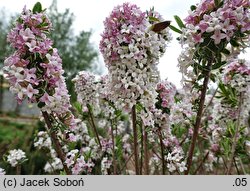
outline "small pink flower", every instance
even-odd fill
[[[27,42],[28,40],[35,39],[35,35],[33,33],[30,29],[31,28],[27,28],[24,30],[20,30],[19,34],[20,34],[23,39],[23,40]]]
[[[81,173],[80,172],[82,171],[82,169],[77,163],[72,169],[72,173],[73,175],[77,175]]]
[[[36,68],[31,68],[33,69],[25,69],[24,72],[25,76],[25,80],[30,81],[30,79],[36,79],[36,74],[35,76],[36,70]]]
[[[226,38],[228,36],[224,33],[220,33],[222,32],[219,30],[215,30],[214,35],[211,36],[212,39],[214,39],[215,44],[219,44],[220,43],[222,39]]]
[[[217,144],[212,144],[211,147],[211,151],[213,152],[217,152],[219,149],[219,145]]]
[[[26,92],[25,92],[29,98],[33,98],[31,97],[35,94],[38,94],[40,92],[36,89],[32,89],[34,88],[29,84],[27,87]]]
[[[46,91],[44,94],[40,99],[40,101],[46,103],[44,104],[49,105],[51,102],[51,95],[50,97]]]
[[[203,34],[205,31],[206,31],[209,25],[207,23],[203,22],[202,22],[199,24],[199,28]]]
[[[202,38],[201,32],[200,34],[193,34],[193,38],[196,44],[197,43],[201,43],[205,40]]]
[[[68,158],[67,158],[65,162],[65,163],[67,166],[68,167],[72,166],[74,163],[74,159],[73,161],[72,157]]]

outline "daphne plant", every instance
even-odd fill
[[[60,130],[63,134],[65,128],[74,128],[74,118],[70,110],[71,107],[68,93],[63,75],[62,62],[60,57],[56,49],[52,47],[52,42],[48,37],[51,31],[52,25],[45,13],[45,10],[42,10],[41,4],[37,2],[32,11],[24,8],[22,13],[17,20],[15,26],[8,35],[8,40],[13,48],[17,49],[10,57],[6,58],[4,70],[6,79],[10,82],[10,90],[14,92],[19,103],[26,98],[32,103],[36,103],[41,110],[45,121],[50,132],[57,153],[63,164],[65,160],[65,156],[58,138],[56,132]],[[64,164],[66,172],[70,173],[67,167]]]
[[[111,94],[111,100],[117,108],[130,111],[132,116],[134,137],[134,148],[136,164],[136,173],[139,174],[137,139],[136,116],[136,105],[141,104],[147,110],[142,116],[144,124],[147,125],[153,124],[152,114],[149,110],[156,102],[157,92],[154,90],[159,78],[157,67],[160,56],[165,52],[166,44],[165,45],[166,40],[170,40],[166,27],[159,31],[155,32],[155,22],[160,22],[162,19],[159,14],[152,10],[147,14],[143,12],[136,5],[125,3],[122,5],[115,7],[109,17],[105,20],[104,25],[105,27],[100,44],[100,50],[103,55],[106,65],[109,71],[109,87]]]
[[[215,75],[211,71],[220,68],[227,63],[227,60],[236,56],[239,52],[234,50],[242,49],[248,46],[249,40],[249,1],[233,1],[229,0],[225,1],[216,1],[212,0],[208,1],[202,1],[196,6],[191,6],[191,11],[189,16],[185,19],[185,25],[178,16],[175,16],[177,22],[181,30],[174,30],[181,33],[180,42],[185,49],[179,58],[179,63],[180,69],[185,76],[184,81],[193,83],[192,87],[198,88],[200,91],[200,95],[196,119],[193,132],[193,136],[187,160],[188,168],[186,172],[188,174],[192,163],[193,154],[196,142],[197,139],[203,113],[205,99],[209,81],[209,79],[215,80]],[[204,82],[200,83],[201,79]],[[177,28],[173,27],[171,28],[175,29]]]
[[[104,30],[100,44],[100,50],[103,55],[109,74],[98,78],[90,72],[82,71],[73,79],[77,96],[77,102],[71,105],[63,74],[62,61],[52,42],[48,37],[52,32],[52,25],[39,2],[35,5],[32,11],[24,8],[22,13],[18,18],[15,26],[8,35],[8,40],[16,51],[10,57],[6,58],[4,70],[6,79],[10,82],[10,89],[15,95],[19,103],[26,99],[30,102],[36,103],[41,110],[46,127],[37,132],[33,146],[47,154],[47,162],[44,167],[45,173],[54,174],[159,174],[194,174],[217,173],[234,174],[249,173],[249,125],[249,61],[237,59],[240,52],[249,45],[249,8],[250,4],[248,0],[203,0],[196,6],[192,6],[188,16],[183,23],[179,17],[175,16],[179,29],[171,25],[169,27],[180,34],[179,39],[184,50],[179,57],[179,68],[183,75],[182,88],[178,89],[170,82],[166,80],[161,81],[157,67],[160,58],[166,50],[166,44],[171,38],[168,28],[169,21],[164,21],[160,14],[153,10],[142,12],[138,6],[128,3],[116,6],[104,22]],[[16,164],[15,156],[10,155],[9,160],[11,164]],[[0,174],[5,174],[4,170],[0,168]],[[210,81],[216,82],[210,87]]]

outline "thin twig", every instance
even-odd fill
[[[21,165],[19,163],[16,167],[16,175],[21,175]]]
[[[132,153],[128,158],[123,166],[120,171],[120,175],[121,173],[124,169],[125,168],[126,168],[127,163],[130,161],[134,154],[132,151]]]
[[[92,112],[90,107],[88,107],[90,119],[91,119],[91,123],[96,137],[99,145],[100,147],[101,150],[102,148],[102,147],[98,132],[94,121]]]
[[[143,128],[144,132],[144,137],[143,141],[144,147],[144,160],[145,174],[148,175],[149,173],[149,160],[148,145],[148,137],[147,132],[145,127]]]
[[[54,131],[52,126],[51,123],[49,115],[47,112],[42,112],[45,122],[47,125],[48,129],[50,132],[51,139],[55,147],[55,150],[63,165],[65,171],[67,175],[71,175],[72,174],[71,172],[65,163],[66,157],[65,153],[63,151],[60,143],[58,139],[55,131]]]
[[[233,161],[238,175],[240,175],[240,171],[239,171],[236,161],[234,156]]]
[[[157,152],[153,149],[152,150],[153,154],[155,154],[156,155],[158,159],[162,160],[161,156],[159,156]]]
[[[239,156],[239,160],[244,176],[246,174],[246,170],[245,169],[242,161],[240,157]]]
[[[135,163],[135,167],[136,175],[139,175],[139,162],[138,158],[139,160],[138,145],[137,135],[136,120],[136,109],[134,105],[132,108],[132,121],[133,129],[134,145],[134,153]]]
[[[143,154],[145,153],[144,146],[144,140],[143,131],[142,124],[140,125],[141,135],[141,152],[140,167],[140,174],[142,174],[143,170],[143,157],[144,155]]]
[[[204,109],[203,113],[206,113],[207,110],[212,103],[215,96],[217,92],[219,87],[217,87],[212,96],[209,102]]]
[[[222,156],[222,160],[225,168],[227,171],[228,168],[224,158]]]
[[[205,79],[204,77],[203,85],[200,98],[199,106],[196,118],[195,126],[194,127],[192,139],[188,155],[187,162],[187,169],[185,172],[186,175],[189,174],[190,169],[192,164],[194,151],[196,143],[198,136],[199,129],[201,125],[201,121],[203,113],[203,111],[206,95],[207,90],[210,76],[211,68],[213,60],[212,58],[210,61],[209,59],[207,66],[207,70],[205,74]]]
[[[111,118],[111,130],[112,144],[113,159],[114,172],[115,176],[117,173],[117,166],[116,162],[115,147],[115,141],[114,134],[113,130],[114,132],[113,126],[113,122]]]
[[[164,147],[162,133],[160,128],[158,132],[160,143],[161,153],[162,167],[162,174],[165,175],[166,169],[165,162],[164,151]]]
[[[201,162],[197,169],[195,170],[194,175],[196,175],[198,171],[199,171],[203,164],[206,160],[209,154],[209,152],[207,152],[207,153]]]
[[[235,133],[233,139],[232,147],[232,151],[231,156],[229,161],[229,165],[226,173],[227,175],[231,173],[231,169],[232,167],[233,161],[235,154],[235,152],[238,140],[238,137],[240,125],[240,117],[241,113],[242,99],[242,93],[240,93],[240,95],[239,100],[240,98],[238,109],[238,115],[236,127]]]

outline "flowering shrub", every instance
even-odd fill
[[[104,22],[105,27],[100,44],[100,50],[104,57],[105,62],[110,73],[108,86],[111,94],[110,98],[117,108],[122,109],[131,110],[134,105],[140,103],[147,108],[152,107],[156,101],[157,94],[154,87],[159,79],[159,75],[157,70],[157,66],[160,56],[165,52],[166,46],[165,41],[170,39],[167,28],[158,33],[153,31],[151,28],[152,25],[150,21],[151,18],[155,18],[159,22],[162,20],[160,14],[150,11],[147,16],[146,12],[142,12],[137,6],[125,2],[123,5],[115,7],[110,16]]]
[[[153,9],[144,12],[136,5],[128,3],[116,6],[104,22],[104,30],[100,44],[100,50],[104,58],[109,74],[99,78],[93,74],[82,70],[73,80],[77,97],[77,102],[71,105],[67,89],[64,80],[60,57],[51,40],[47,37],[51,32],[52,26],[40,4],[36,4],[32,11],[24,9],[15,26],[8,35],[9,43],[16,49],[15,53],[5,60],[5,76],[11,85],[10,90],[16,95],[16,99],[20,102],[26,98],[31,102],[36,103],[41,110],[46,128],[36,133],[34,147],[46,153],[48,160],[44,167],[44,172],[51,174],[65,173],[70,174],[222,174],[248,173],[250,140],[249,134],[250,74],[249,61],[238,58],[240,52],[249,45],[249,8],[250,4],[248,0],[203,0],[196,6],[191,6],[191,10],[183,23],[177,15],[175,19],[179,28],[170,25],[169,28],[181,34],[179,38],[183,51],[178,59],[180,71],[183,76],[181,89],[177,89],[174,84],[166,80],[161,81],[157,67],[160,58],[166,50],[166,43],[172,39],[168,28],[169,22],[164,20],[160,14]],[[23,157],[14,157],[12,153],[7,161],[15,166]],[[4,170],[0,168],[0,174],[5,174]],[[214,82],[211,86],[210,80]]]
[[[72,117],[69,109],[70,105],[68,92],[66,87],[64,78],[62,75],[64,72],[62,68],[62,62],[56,49],[52,47],[52,41],[46,36],[50,33],[52,25],[46,15],[41,10],[32,12],[24,8],[21,16],[17,19],[16,26],[8,35],[8,40],[13,48],[17,49],[11,57],[6,58],[4,68],[6,79],[8,79],[11,85],[10,90],[16,94],[16,98],[20,102],[27,97],[30,102],[38,103],[38,105],[44,112],[51,113],[56,117],[62,118],[66,118],[63,123],[70,126],[72,125]]]

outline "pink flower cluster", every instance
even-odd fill
[[[136,5],[132,5],[125,2],[122,6],[118,6],[114,8],[110,16],[106,19],[104,23],[105,27],[105,30],[101,37],[103,37],[100,43],[100,49],[104,57],[106,65],[111,66],[115,61],[119,61],[122,53],[121,47],[123,43],[125,47],[126,46],[137,41],[136,37],[139,38],[142,36],[147,26],[145,18],[146,13],[141,11]],[[135,51],[131,51],[131,57],[133,53],[135,57],[140,60],[144,58],[143,52],[138,50],[133,50]]]
[[[160,56],[165,52],[166,44],[166,38],[168,31],[157,33],[151,30],[152,25],[149,21],[146,13],[141,11],[136,5],[125,3],[122,5],[115,7],[109,17],[104,22],[105,27],[100,44],[100,50],[103,55],[104,59],[109,71],[108,87],[110,94],[110,98],[117,108],[129,111],[135,104],[140,102],[147,108],[154,105],[157,95],[155,91],[155,87],[159,77],[157,66]]]
[[[16,94],[16,97],[19,103],[26,98],[28,98],[30,102],[38,103],[38,105],[42,110],[53,114],[57,117],[66,119],[62,122],[69,126],[74,125],[73,116],[69,110],[70,106],[70,99],[63,75],[64,71],[62,68],[62,61],[56,49],[52,47],[52,41],[47,37],[51,30],[52,25],[44,12],[34,13],[24,7],[22,14],[17,20],[15,26],[8,35],[8,40],[16,50],[14,54],[7,58],[6,57],[4,70],[6,78],[9,80],[11,91]]]
[[[176,88],[174,84],[166,80],[162,81],[157,84],[157,88],[156,88],[159,95],[159,97],[158,99],[161,105],[161,107],[170,109],[173,106],[174,102],[174,97],[176,93]]]
[[[223,82],[226,84],[227,84],[236,77],[234,76],[238,74],[240,75],[248,79],[249,80],[244,80],[247,85],[250,81],[250,62],[246,60],[234,60],[225,67],[223,73],[224,74],[223,78]]]
[[[250,30],[250,24],[249,8],[250,4],[249,0],[229,0],[219,1],[222,5],[216,5],[214,0],[202,0],[195,10],[185,19],[187,29],[188,29],[187,33],[190,33],[192,38],[190,42],[192,41],[196,43],[202,43],[207,36],[214,40],[214,44],[219,44],[223,41],[229,42],[237,34],[246,32]],[[235,38],[243,38],[238,36]]]
[[[71,151],[67,153],[67,158],[65,162],[65,163],[68,167],[72,167],[71,170],[73,175],[77,175],[83,173],[81,172],[85,172],[87,174],[91,173],[93,166],[94,168],[94,163],[90,161],[90,160],[86,162],[84,157],[81,152],[80,154],[78,149],[74,149],[76,150],[71,150]]]

